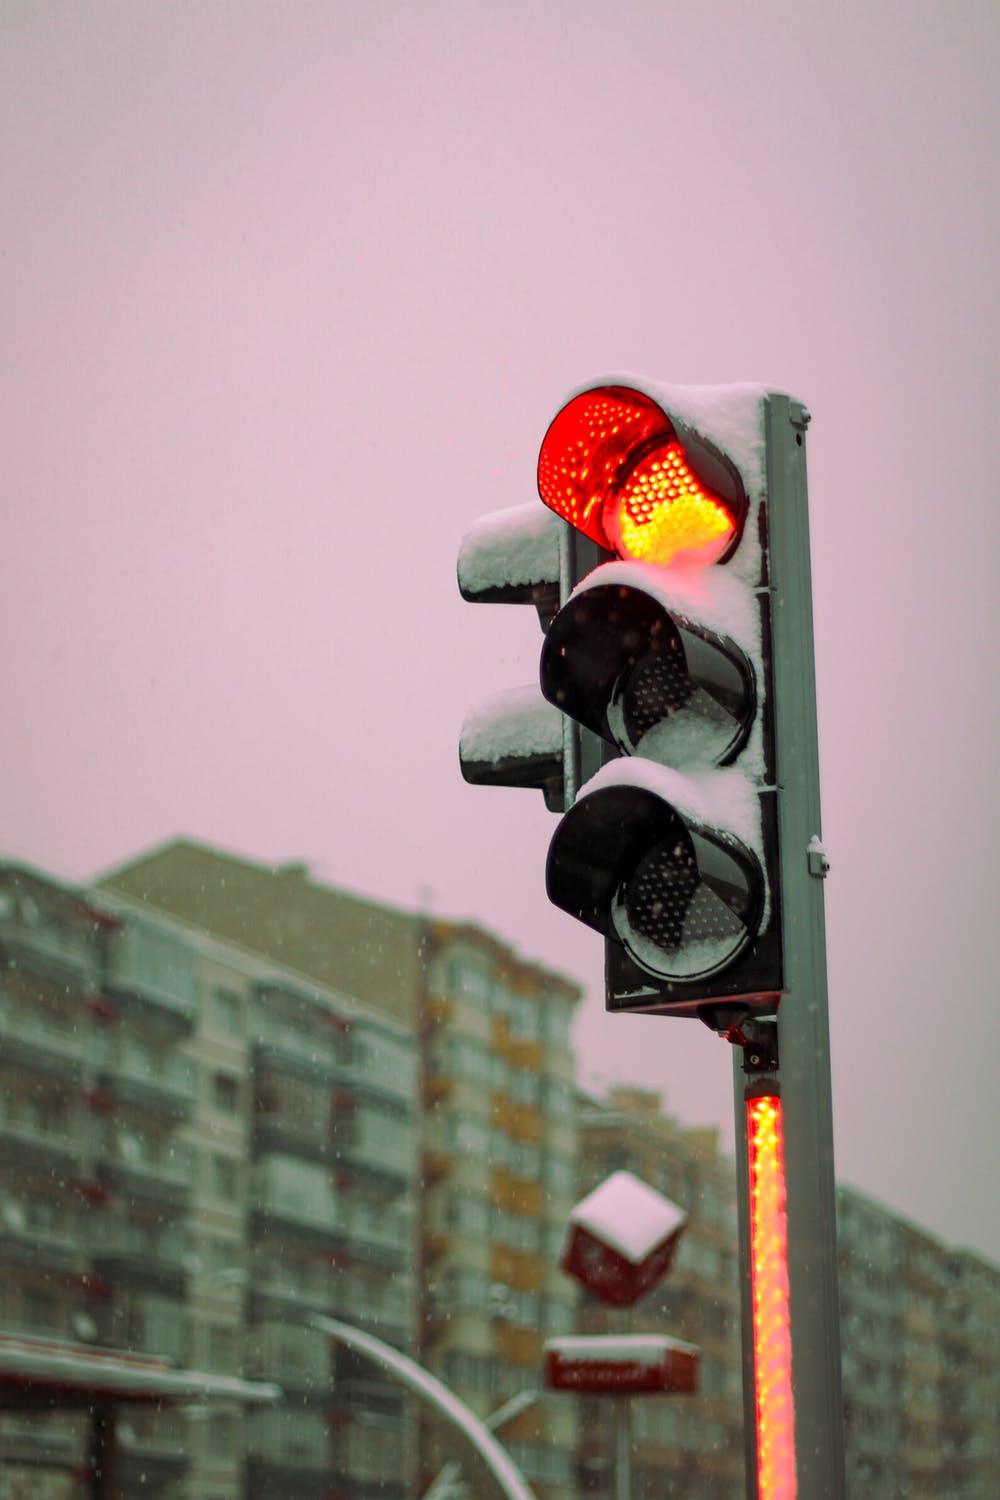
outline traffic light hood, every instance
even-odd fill
[[[749,513],[748,483],[758,480],[761,390],[756,387],[726,387],[726,403],[717,403],[725,418],[726,438],[733,439],[733,389],[748,399],[736,402],[746,426],[737,445],[747,475],[733,460],[730,449],[711,437],[712,388],[693,388],[705,397],[700,421],[691,421],[667,387],[625,376],[590,382],[570,397],[551,422],[542,444],[538,464],[538,489],[543,502],[593,541],[622,557],[665,564],[681,558],[706,563],[726,560],[737,546]],[[680,397],[691,405],[690,387]]]
[[[747,647],[711,627],[706,620],[702,588],[663,588],[660,581],[678,570],[613,563],[590,574],[553,620],[543,646],[539,676],[543,694],[552,704],[629,755],[640,754],[668,764],[684,761],[718,765],[730,762],[744,747],[752,725],[756,700],[755,674],[746,650],[753,650],[759,640],[746,592],[737,583],[734,598],[718,600],[714,618],[733,622]],[[711,569],[708,577],[727,581],[723,570]],[[686,593],[693,608],[682,610]]]
[[[721,771],[692,779],[645,761],[626,760],[608,765],[592,779],[560,823],[550,845],[546,871],[547,892],[553,903],[620,945],[646,974],[677,983],[696,982],[732,962],[757,935],[766,907],[763,868],[752,845],[759,841],[759,822],[752,790],[741,773]]]

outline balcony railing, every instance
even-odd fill
[[[40,1012],[0,1010],[0,1034],[5,1060],[15,1062],[31,1061],[28,1053],[60,1059],[71,1073],[78,1075],[84,1064],[94,1059],[94,1047],[92,1035],[85,1030],[74,1030],[52,1024]]]
[[[196,1076],[194,1066],[189,1060],[173,1052],[160,1055],[147,1054],[131,1047],[126,1042],[117,1056],[113,1056],[101,1064],[101,1079],[128,1102],[147,1106],[182,1119],[193,1109],[196,1096]]]
[[[334,1037],[327,1033],[313,1035],[295,1027],[271,1023],[259,1023],[255,1029],[253,1040],[254,1053],[258,1065],[269,1060],[291,1062],[303,1067],[311,1074],[331,1082],[343,1072],[343,1064],[337,1054]]]
[[[28,969],[40,967],[47,972],[55,971],[61,976],[82,981],[95,970],[96,952],[87,939],[42,919],[30,924],[21,919],[8,917],[0,919],[0,942],[16,956],[21,966]]]
[[[281,1190],[280,1186],[261,1174],[254,1179],[252,1201],[257,1212],[327,1236],[336,1237],[344,1232],[344,1214],[340,1203],[305,1196],[291,1195]]]
[[[74,1119],[68,1120],[62,1129],[41,1129],[25,1121],[5,1118],[0,1098],[0,1140],[3,1144],[5,1157],[8,1162],[29,1164],[49,1160],[59,1160],[67,1165],[79,1162],[84,1149],[83,1139],[87,1121]]]
[[[119,1283],[149,1290],[171,1297],[183,1296],[186,1284],[189,1257],[182,1234],[174,1229],[113,1222],[106,1225],[94,1226],[96,1233],[92,1251],[94,1266],[98,1274],[113,1284]]]

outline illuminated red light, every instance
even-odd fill
[[[759,1500],[794,1500],[796,1493],[796,1469],[789,1297],[786,1198],[781,1098],[775,1095],[747,1100],[747,1124],[757,1467]]]
[[[666,413],[653,400],[634,390],[607,386],[575,396],[556,416],[543,441],[538,464],[538,489],[544,503],[594,541],[622,557],[664,564],[682,555],[713,563],[726,552],[736,533],[735,518],[724,502],[698,479]]]

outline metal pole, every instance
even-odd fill
[[[615,1451],[614,1500],[632,1500],[632,1410],[630,1397],[622,1395],[614,1398],[615,1422]]]
[[[824,858],[816,845],[821,833],[805,453],[806,410],[787,396],[771,395],[766,406],[768,471],[767,482],[772,639],[782,877],[785,990],[778,1012],[779,1078],[784,1117],[788,1260],[798,1500],[843,1500],[845,1493],[833,1138],[823,894]]]

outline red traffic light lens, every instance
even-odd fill
[[[639,392],[621,387],[604,387],[582,393],[565,405],[548,428],[538,459],[538,489],[544,503],[594,541],[622,557],[663,564],[684,556],[714,563],[726,553],[737,531],[737,518],[723,499],[699,479],[670,419],[655,401]]]

